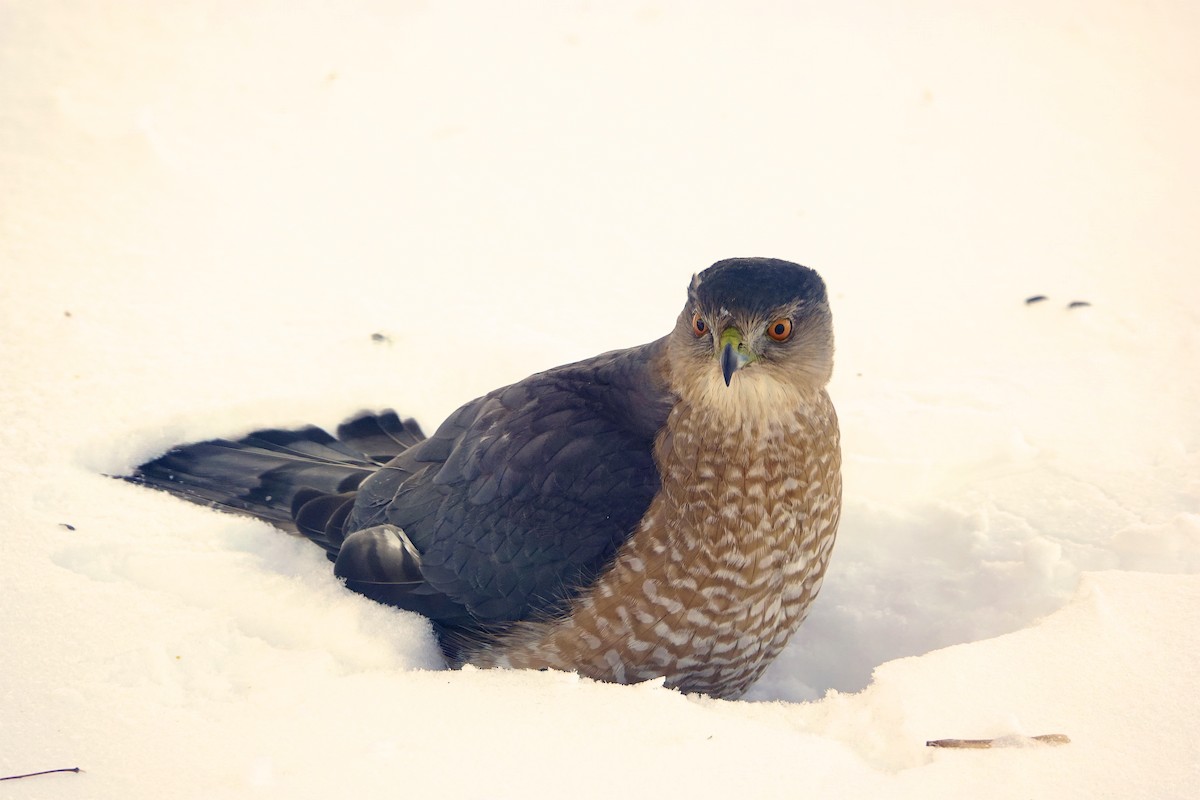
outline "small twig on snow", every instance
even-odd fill
[[[54,769],[24,774],[0,777],[0,781],[4,781],[27,778],[42,775],[67,772],[78,773],[82,771],[78,766],[71,768]]]
[[[1053,745],[1062,745],[1070,743],[1069,737],[1063,734],[1045,734],[1030,737],[1022,736],[1007,736],[994,739],[943,739],[926,741],[926,746],[944,748],[985,749],[996,747],[1008,747],[1026,745],[1032,743],[1039,743]]]

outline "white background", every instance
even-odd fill
[[[1196,253],[1200,238],[1200,14],[1192,2],[828,3],[60,3],[0,2],[0,699],[0,775],[78,765],[86,772],[0,783],[0,797],[890,797],[1193,797],[1200,779],[1195,733],[1200,720],[1200,319]],[[345,592],[317,548],[251,520],[222,515],[109,479],[179,442],[310,422],[330,426],[361,408],[393,407],[432,428],[461,402],[534,371],[664,335],[681,307],[690,274],[723,257],[784,257],[819,269],[830,288],[839,348],[832,392],[844,430],[846,507],[832,566],[810,620],[745,702],[727,703],[549,673],[443,671],[425,622]],[[923,747],[925,739],[1067,733],[1070,746],[946,752]]]

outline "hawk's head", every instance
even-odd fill
[[[783,405],[791,408],[824,388],[832,373],[833,341],[831,314],[823,281],[814,270],[787,261],[763,258],[737,258],[720,261],[692,278],[686,304],[670,337],[669,351],[671,387],[684,398],[731,408]]]

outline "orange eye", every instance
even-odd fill
[[[771,339],[782,342],[790,338],[792,331],[792,323],[790,319],[785,318],[781,318],[769,324],[767,332]]]
[[[698,312],[693,315],[692,324],[693,333],[698,337],[704,336],[708,331],[708,325]]]

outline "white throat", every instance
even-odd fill
[[[797,385],[780,380],[768,370],[752,365],[735,372],[728,387],[717,370],[708,371],[695,380],[684,395],[691,404],[720,418],[730,427],[777,428],[789,428],[795,426],[798,413],[816,402],[816,397],[807,395]]]

